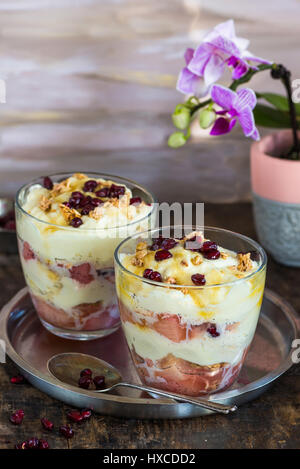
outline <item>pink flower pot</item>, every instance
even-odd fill
[[[295,266],[300,266],[300,161],[282,159],[277,157],[288,150],[292,144],[292,130],[284,130],[265,137],[251,146],[251,175],[255,221],[259,239],[261,243],[273,256],[276,260],[286,265]]]

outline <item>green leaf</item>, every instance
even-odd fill
[[[276,94],[274,93],[256,93],[257,98],[260,99],[264,99],[278,109],[282,111],[290,112],[289,111],[289,105],[288,100],[285,96]],[[298,103],[294,103],[296,114],[300,115],[300,104]]]
[[[182,146],[186,143],[187,137],[183,134],[185,133],[181,132],[177,131],[179,132],[173,132],[175,133],[171,134],[168,140],[168,145],[173,148],[178,148]]]
[[[273,128],[290,128],[290,118],[288,113],[283,111],[278,110],[262,104],[257,104],[253,111],[256,125],[261,126]]]

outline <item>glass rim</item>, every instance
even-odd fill
[[[118,225],[107,228],[80,228],[80,232],[84,231],[93,232],[107,232],[110,230],[114,230],[123,228],[139,223],[148,218],[153,214],[156,202],[157,202],[152,192],[143,186],[139,184],[135,181],[121,176],[114,175],[107,173],[101,173],[90,171],[81,174],[87,174],[100,177],[109,178],[117,178],[126,185],[126,183],[132,184],[137,188],[141,190],[145,193],[150,196],[151,200],[151,209],[148,214],[136,220],[126,224],[122,225]],[[20,187],[16,194],[15,199],[15,203],[17,208],[25,215],[29,217],[38,222],[64,230],[70,231],[74,231],[74,228],[70,226],[65,226],[56,224],[40,219],[29,213],[22,207],[19,199],[22,192],[23,192],[32,185],[40,183],[40,181],[44,176],[39,176],[30,182],[25,184]],[[47,177],[64,176],[76,174],[73,172],[62,172],[58,173],[52,173],[46,176],[49,176]]]
[[[196,290],[201,290],[209,288],[224,287],[238,284],[250,279],[266,268],[267,262],[267,256],[265,251],[262,246],[251,238],[236,232],[222,228],[209,226],[175,225],[169,225],[137,233],[124,239],[115,250],[114,255],[115,262],[125,273],[130,275],[143,282],[157,286],[174,289],[180,289],[184,288]],[[120,250],[125,244],[131,240],[147,233],[151,233],[166,229],[175,229],[180,227],[183,228],[191,228],[193,232],[197,230],[201,231],[207,229],[226,233],[233,236],[248,242],[252,244],[254,248],[258,251],[262,258],[262,262],[255,271],[244,277],[230,281],[221,283],[200,286],[194,285],[177,285],[154,281],[143,277],[132,272],[124,267],[119,257]]]

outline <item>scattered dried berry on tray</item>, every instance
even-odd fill
[[[10,382],[13,384],[22,384],[26,382],[26,380],[23,376],[19,374],[19,375],[14,376],[10,378]]]
[[[22,423],[24,416],[24,411],[21,409],[20,409],[11,414],[11,415],[9,419],[11,423],[13,423],[15,425],[20,425]]]
[[[59,432],[67,439],[73,438],[74,434],[74,432],[72,428],[68,425],[63,425],[59,427]]]
[[[46,418],[44,416],[41,420],[41,425],[42,423],[43,428],[49,431],[52,431],[54,427],[54,426],[53,422],[52,422]]]

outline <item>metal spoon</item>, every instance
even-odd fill
[[[92,392],[101,393],[109,392],[118,387],[122,387],[133,388],[176,400],[176,401],[188,403],[213,411],[225,414],[235,411],[238,408],[234,405],[227,405],[210,401],[204,398],[194,398],[187,396],[158,389],[148,386],[123,382],[122,377],[118,370],[108,363],[100,359],[90,355],[78,353],[62,353],[52,357],[48,362],[48,369],[54,377],[63,382],[74,386],[78,386],[78,380],[81,370],[88,368],[93,371],[94,376],[101,375],[105,377],[105,389],[95,390]]]

